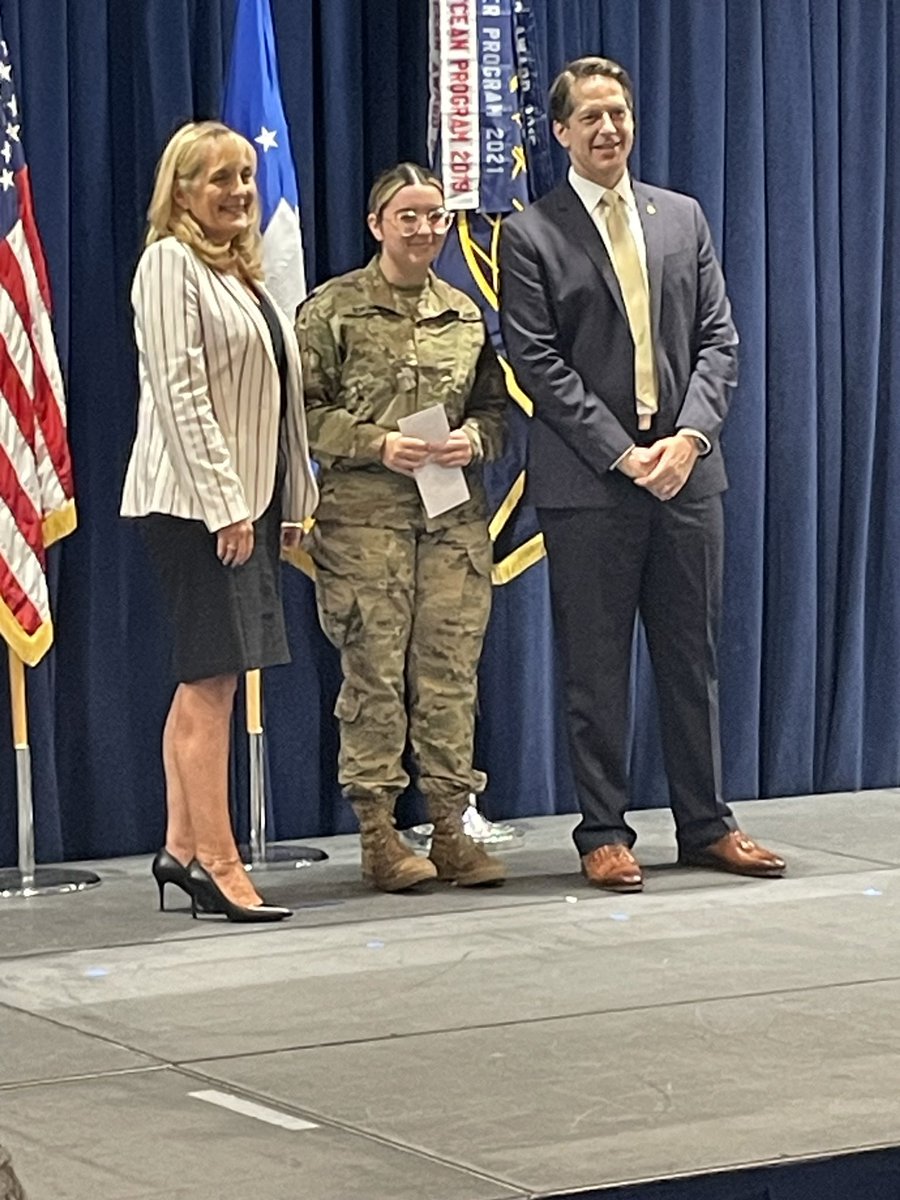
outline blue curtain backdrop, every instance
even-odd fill
[[[699,196],[720,246],[742,340],[742,380],[724,436],[728,466],[726,600],[721,665],[726,786],[731,799],[900,784],[900,608],[899,604],[900,294],[898,154],[900,23],[890,0],[549,0],[538,11],[541,55],[549,74],[578,53],[603,51],[630,67],[639,94],[634,174]],[[163,831],[159,731],[169,699],[165,637],[153,583],[138,537],[115,513],[136,410],[128,293],[155,161],[168,133],[185,118],[218,115],[233,16],[231,0],[0,0],[4,33],[15,55],[36,203],[55,291],[57,333],[67,377],[81,528],[54,552],[58,647],[29,678],[40,860],[148,851]],[[317,281],[365,260],[364,199],[373,173],[401,157],[424,158],[427,79],[427,0],[272,0],[286,105],[298,165],[310,278]],[[493,817],[569,810],[573,800],[560,734],[552,664],[546,652],[546,579],[542,564],[498,592],[483,669],[479,757],[493,779],[485,804]],[[334,781],[336,741],[330,711],[338,680],[334,656],[318,630],[308,582],[291,574],[288,595],[295,664],[267,673],[266,696],[276,834],[311,835],[349,827]],[[640,653],[633,761],[639,804],[661,804],[665,797],[648,670]],[[14,861],[14,773],[5,688],[0,690],[0,863]]]

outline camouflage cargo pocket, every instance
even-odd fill
[[[484,528],[479,525],[464,525],[447,532],[443,542],[445,554],[444,585],[447,589],[448,619],[453,623],[482,625],[482,615],[490,608],[492,557],[492,547]]]
[[[345,646],[362,624],[362,616],[353,585],[349,579],[330,573],[317,564],[315,587],[316,601],[321,627],[331,643],[339,649]]]
[[[314,528],[310,541],[309,551],[316,568],[315,590],[318,613],[322,629],[333,645],[340,649],[346,644],[349,632],[360,625],[361,619],[353,582],[347,573],[341,560],[340,549],[332,547],[331,540],[323,535],[323,530],[318,523]]]
[[[334,707],[334,716],[343,723],[352,723],[358,718],[361,708],[361,696],[355,688],[345,680],[340,689]]]
[[[466,546],[467,555],[472,569],[477,576],[490,579],[493,566],[493,552],[491,543],[487,538],[483,542]]]
[[[408,634],[412,593],[414,543],[402,534],[389,530],[318,523],[316,527],[311,553],[317,568],[317,599],[322,627],[334,645],[343,648],[363,639],[376,645],[389,641],[404,643]]]
[[[467,556],[469,569],[464,586],[463,604],[476,631],[480,630],[482,636],[485,631],[492,601],[492,586],[491,577],[493,562],[493,553],[491,544],[486,538],[484,542],[467,546]]]

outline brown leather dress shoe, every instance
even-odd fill
[[[742,875],[773,878],[781,876],[786,868],[785,861],[773,852],[760,846],[739,830],[733,830],[711,844],[699,849],[686,851],[678,857],[681,865],[705,867]]]
[[[599,846],[581,858],[581,870],[588,882],[597,887],[616,892],[640,892],[643,887],[643,877],[641,867],[627,846],[617,843]]]

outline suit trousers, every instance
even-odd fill
[[[636,836],[624,818],[630,801],[627,769],[631,668],[636,614],[641,616],[646,632],[658,695],[663,751],[680,850],[704,847],[736,826],[722,797],[717,668],[717,648],[722,592],[723,526],[721,495],[663,502],[634,486],[612,507],[538,510],[547,549],[554,623],[563,662],[570,751],[582,819],[573,836],[582,856],[603,843],[633,844]]]

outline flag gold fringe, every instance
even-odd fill
[[[487,302],[494,310],[498,310],[497,279],[498,266],[496,252],[496,237],[492,237],[492,253],[489,258],[472,237],[469,228],[468,213],[462,210],[457,217],[457,227],[460,247],[472,277]],[[491,269],[493,284],[489,282],[476,260],[476,256],[485,260]],[[496,224],[495,235],[499,229],[499,219]]]
[[[533,402],[517,382],[513,369],[503,356],[498,355],[498,359],[504,372],[507,389],[509,395],[529,417],[533,417]]]
[[[542,534],[538,533],[528,540],[498,563],[494,564],[492,571],[492,583],[496,586],[505,585],[519,576],[542,559],[546,553]]]
[[[8,606],[0,600],[0,635],[5,641],[12,652],[28,666],[33,667],[41,660],[51,646],[54,634],[52,621],[48,618],[33,635],[28,635],[23,629]]]
[[[489,523],[488,530],[491,541],[495,542],[505,526],[524,494],[525,480],[525,474],[524,469],[517,477],[506,496],[497,509],[493,517]]]
[[[282,547],[281,552],[281,559],[313,579],[316,574],[314,562],[308,552],[301,547],[292,547],[288,548]]]
[[[70,500],[61,508],[48,514],[43,518],[42,529],[44,544],[47,547],[71,533],[77,526],[77,513],[74,500]]]

